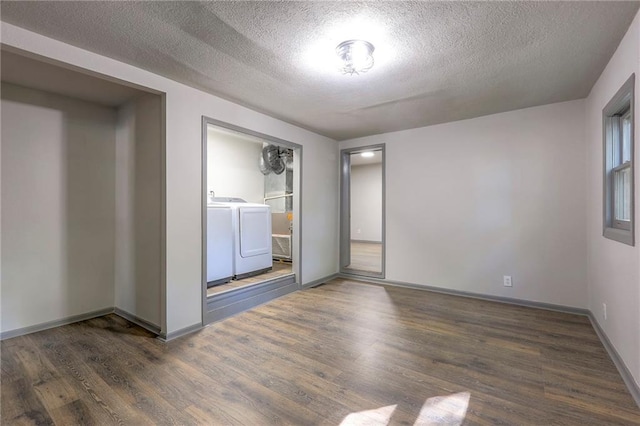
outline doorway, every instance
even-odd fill
[[[250,307],[298,288],[300,241],[300,196],[301,146],[287,141],[204,117],[203,122],[203,177],[202,181],[203,229],[202,249],[203,255],[203,324],[215,321]]]
[[[377,278],[385,278],[385,184],[384,144],[372,146],[341,150],[341,233],[340,269],[342,273]]]

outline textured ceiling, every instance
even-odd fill
[[[510,110],[585,97],[610,58],[640,6],[639,2],[192,2],[1,2],[2,20],[45,35],[126,62],[256,109],[338,140],[480,116]],[[363,76],[339,75],[332,60],[336,44],[349,38],[363,38],[375,44],[375,67]]]

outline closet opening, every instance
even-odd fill
[[[301,146],[293,143],[204,117],[203,122],[203,213],[202,218],[203,284],[203,324],[215,321],[298,288],[300,240],[300,172]]]
[[[164,264],[165,242],[165,97],[163,93],[30,53],[3,46],[1,51],[2,109],[2,265],[2,313],[3,337],[17,335],[34,328],[70,319],[77,320],[113,312],[159,335],[166,333],[166,305]]]

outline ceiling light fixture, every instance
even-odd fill
[[[370,158],[375,156],[374,152],[370,151],[366,151],[361,153],[361,156],[365,158]]]
[[[336,48],[336,52],[341,61],[339,69],[344,74],[358,74],[363,73],[371,69],[374,64],[374,60],[372,54],[374,50],[374,46],[369,42],[362,40],[348,40],[339,44]]]

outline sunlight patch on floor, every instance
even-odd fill
[[[462,424],[465,419],[470,399],[470,392],[461,392],[446,396],[438,396],[427,399],[423,405],[413,426],[458,426]],[[398,404],[352,413],[346,416],[340,424],[340,426],[387,426]]]
[[[382,407],[375,409],[352,413],[346,416],[341,423],[340,426],[387,426],[391,417],[397,406],[398,405],[389,405],[391,406]]]
[[[462,392],[446,396],[439,396],[427,399],[424,404],[417,419],[413,426],[422,426],[439,425],[456,426],[461,425],[465,418],[469,403],[470,397],[470,392]]]

